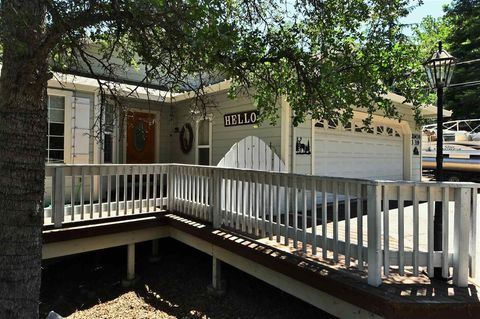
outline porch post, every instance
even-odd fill
[[[171,165],[169,165],[167,169],[167,197],[168,195],[167,204],[167,211],[171,212],[173,210],[174,202],[174,186],[175,182],[174,175],[173,177],[175,167]]]
[[[212,283],[213,289],[218,290],[222,290],[221,271],[221,261],[215,257],[212,257]]]
[[[135,243],[131,243],[133,244],[128,244],[127,259],[127,280],[130,281],[134,280],[135,278]]]
[[[52,193],[53,197],[52,202],[53,213],[52,214],[55,228],[61,228],[64,220],[65,202],[65,182],[64,165],[55,167],[54,174],[54,180]],[[72,215],[73,213],[73,203],[72,205]]]
[[[212,295],[217,296],[221,296],[225,294],[226,290],[226,284],[224,280],[222,280],[221,270],[222,264],[222,262],[216,257],[212,255],[212,284],[207,287],[207,292]]]
[[[455,191],[455,204],[454,227],[454,240],[453,247],[454,245],[453,268],[453,282],[455,286],[462,287],[468,287],[469,263],[469,250],[470,228],[471,188],[457,188]]]
[[[222,179],[221,177],[222,173],[219,169],[215,169],[214,167],[213,172],[213,189],[212,187],[213,195],[213,227],[218,229],[221,225],[221,187]]]
[[[368,284],[377,287],[381,285],[382,281],[381,274],[382,260],[381,237],[381,185],[367,185],[367,208],[368,240]]]

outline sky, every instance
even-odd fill
[[[409,15],[401,21],[406,24],[417,23],[421,22],[422,18],[428,15],[430,15],[436,18],[443,15],[443,10],[442,8],[445,4],[449,4],[453,1],[449,0],[424,0],[422,5],[413,10]]]

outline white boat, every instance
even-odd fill
[[[445,178],[451,181],[455,181],[480,180],[480,119],[473,119],[469,120],[462,120],[450,121],[443,123],[443,165]],[[422,166],[423,170],[436,170],[436,152],[437,130],[436,124],[423,126],[422,145]]]

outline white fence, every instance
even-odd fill
[[[46,222],[59,227],[68,222],[157,211],[177,211],[213,224],[214,228],[227,228],[255,239],[264,238],[309,254],[368,271],[368,283],[376,287],[382,283],[382,275],[388,276],[392,270],[403,276],[407,272],[417,275],[426,266],[428,274],[433,274],[433,267],[441,267],[446,278],[453,269],[453,281],[456,286],[467,287],[469,277],[476,277],[477,201],[477,183],[397,182],[325,177],[229,168],[168,164],[128,165],[47,165],[47,177],[51,177],[53,197],[52,207],[46,209]],[[443,202],[443,251],[433,251],[434,202]],[[70,198],[65,198],[66,181],[72,184],[70,189],[80,189],[78,196],[70,192]]]
[[[61,227],[63,223],[93,219],[104,218],[164,210],[166,206],[167,173],[169,166],[161,164],[149,165],[115,165],[111,164],[95,165],[67,165],[47,164],[46,169],[46,184],[46,198],[51,198],[50,205],[44,209],[45,225],[53,224],[57,227]]]

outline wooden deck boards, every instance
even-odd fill
[[[343,255],[339,254],[339,262],[334,264],[332,255],[330,251],[326,260],[321,259],[322,252],[319,248],[316,256],[311,255],[311,246],[307,246],[307,252],[303,254],[301,241],[296,249],[292,249],[293,245],[285,246],[267,238],[253,239],[229,230],[221,229],[213,229],[210,225],[181,214],[162,213],[161,223],[193,235],[259,263],[275,271],[282,273],[313,287],[382,316],[396,318],[418,318],[473,317],[480,312],[480,285],[472,281],[467,288],[454,287],[451,281],[442,281],[430,280],[423,272],[418,276],[414,276],[407,271],[406,276],[400,276],[394,272],[389,276],[383,278],[383,283],[378,288],[367,285],[367,272],[358,270],[352,259],[352,267],[346,269]],[[396,210],[392,209],[390,213],[390,229],[392,234],[398,233],[396,229]],[[352,218],[350,226],[352,243],[356,243],[356,218]],[[339,221],[339,239],[344,241],[345,231],[345,221]],[[405,227],[405,247],[411,247],[412,242],[409,238],[413,235],[407,231],[408,227]],[[328,223],[327,233],[331,236],[333,231],[333,223]],[[391,248],[395,247],[397,238],[391,235]],[[411,208],[405,207],[405,217],[409,216]],[[367,225],[366,216],[364,216],[363,225],[366,230]],[[321,234],[321,226],[317,226],[317,234]],[[140,227],[151,227],[149,222]],[[94,220],[84,222],[85,226]],[[364,237],[364,245],[368,239]],[[67,233],[63,236],[69,237]]]
[[[301,242],[296,250],[265,238],[254,240],[224,229],[214,230],[208,226],[204,227],[195,226],[193,232],[199,234],[202,238],[206,238],[244,255],[251,257],[254,262],[262,259],[256,255],[260,254],[269,259],[266,263],[274,270],[283,272],[310,285],[353,303],[368,310],[390,318],[446,318],[475,317],[471,314],[480,314],[480,304],[479,285],[472,282],[465,288],[460,288],[453,286],[452,282],[430,280],[425,274],[415,277],[409,274],[405,276],[392,275],[384,279],[380,287],[369,286],[366,281],[367,273],[352,267],[347,270],[342,262],[333,264],[331,252],[327,260],[312,256],[309,246],[306,254],[302,252]],[[183,223],[180,219],[172,225],[188,231],[189,225],[177,225],[184,223],[189,219],[185,217]],[[321,256],[321,251],[317,256]]]

